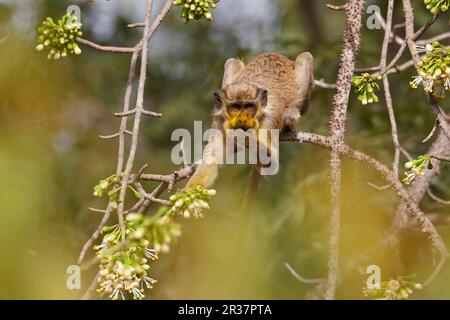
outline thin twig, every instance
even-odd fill
[[[335,90],[336,88],[336,84],[332,84],[324,82],[323,79],[319,79],[321,80],[314,80],[315,86],[320,87],[326,89],[331,89]]]
[[[332,10],[338,11],[342,11],[346,10],[347,6],[346,4],[342,5],[339,5],[327,4],[326,7]]]
[[[385,26],[385,33],[382,48],[380,62],[380,66],[383,79],[383,83],[386,105],[388,113],[391,126],[391,132],[395,153],[394,151],[393,169],[396,176],[398,176],[399,165],[400,157],[400,145],[398,135],[397,125],[390,90],[390,86],[388,78],[385,71],[387,63],[387,53],[388,53],[390,34],[391,36],[393,14],[394,4],[394,0],[389,0],[388,3],[387,16]]]
[[[436,36],[426,39],[424,39],[417,41],[417,44],[421,44],[422,45],[434,42],[435,41],[441,41],[450,38],[450,32],[447,32],[440,34]]]
[[[89,300],[94,292],[97,286],[98,282],[99,274],[99,270],[94,278],[91,282],[88,288],[81,298],[81,300]]]
[[[432,192],[430,188],[428,188],[427,191],[428,196],[435,201],[441,204],[446,205],[450,205],[450,201],[449,200],[445,200],[437,196]]]
[[[288,270],[294,277],[295,278],[301,282],[305,283],[306,284],[317,284],[322,283],[326,280],[324,279],[308,279],[301,277],[286,261],[284,264],[285,266]]]
[[[379,191],[385,191],[391,189],[391,185],[378,186],[372,183],[368,182],[367,184],[371,187]]]
[[[125,227],[123,219],[125,197],[128,185],[129,178],[132,170],[136,153],[139,135],[140,124],[144,100],[144,93],[147,74],[148,46],[148,41],[150,33],[150,23],[152,11],[153,0],[147,0],[147,3],[145,17],[145,24],[141,56],[140,75],[137,94],[136,111],[134,119],[132,140],[127,162],[124,171],[119,195],[117,212],[119,219],[119,224],[121,229],[122,239],[125,239]]]
[[[430,154],[429,156],[434,159],[445,162],[450,162],[450,157],[443,156],[434,154]]]
[[[136,49],[135,48],[123,47],[104,46],[82,38],[78,37],[76,38],[77,42],[78,42],[91,47],[97,50],[106,52],[117,53],[134,53]]]
[[[97,227],[93,234],[91,236],[83,246],[78,259],[78,264],[82,263],[87,252],[91,247],[92,245],[97,239],[100,235],[102,229],[106,224],[109,219],[111,213],[113,209],[111,204],[110,203],[104,213],[104,215],[100,223]]]
[[[431,131],[426,138],[422,140],[422,143],[424,143],[430,140],[434,135],[438,127],[438,122],[439,121],[435,120],[433,127]]]
[[[137,23],[132,23],[127,25],[128,28],[132,28],[145,27],[145,23],[141,22]]]

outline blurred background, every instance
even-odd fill
[[[103,53],[82,46],[83,55],[51,62],[35,50],[38,25],[48,16],[59,19],[71,3],[81,6],[84,38],[106,45],[132,46],[140,39],[142,30],[126,29],[126,23],[143,21],[145,0],[96,0],[90,5],[87,1],[39,0],[0,0],[0,299],[78,299],[95,276],[96,269],[82,273],[82,290],[67,290],[66,285],[66,268],[76,263],[80,249],[99,223],[101,215],[89,212],[88,207],[105,207],[104,199],[93,198],[92,188],[98,181],[116,170],[117,140],[100,140],[97,135],[115,133],[120,123],[112,114],[121,110],[130,57],[126,55]],[[170,253],[161,256],[151,269],[151,275],[159,281],[147,296],[152,299],[305,299],[313,286],[295,280],[283,264],[288,263],[305,278],[321,278],[326,276],[329,207],[328,152],[316,146],[285,143],[281,147],[281,167],[278,175],[265,177],[257,197],[257,203],[243,241],[234,243],[232,236],[241,223],[242,214],[239,210],[249,171],[247,166],[225,166],[216,188],[218,192],[205,219],[196,221],[182,220],[182,235]],[[151,41],[149,73],[144,104],[165,115],[160,120],[143,120],[136,169],[149,162],[149,173],[169,173],[178,168],[170,161],[170,152],[175,143],[170,141],[171,132],[178,127],[192,130],[195,119],[208,123],[212,105],[212,93],[220,86],[225,59],[238,56],[246,61],[264,51],[276,51],[293,58],[300,52],[308,50],[315,56],[315,78],[334,83],[338,66],[345,13],[328,10],[323,0],[222,0],[214,12],[215,22],[196,22],[184,25],[179,17],[180,8],[175,7]],[[367,168],[346,159],[343,174],[341,256],[343,265],[369,250],[389,226],[399,201],[393,191],[378,191],[368,186],[367,181],[381,185],[383,181]],[[363,267],[348,271],[339,284],[337,294],[338,299],[364,299],[362,288],[366,280],[365,265],[374,264],[381,266],[383,281],[398,275],[414,274],[420,283],[430,274],[432,261],[429,242],[417,231],[413,230],[402,237],[400,258],[395,260],[389,252],[375,252]],[[403,73],[391,76],[391,85],[401,144],[415,156],[423,154],[429,144],[420,143],[433,127],[433,117],[421,90],[411,90],[408,84],[414,72],[410,69]],[[347,138],[349,144],[386,163],[392,163],[393,153],[388,116],[380,93],[381,103],[362,107],[353,94],[350,102]],[[299,130],[326,134],[333,91],[317,88],[309,111],[298,126]],[[378,65],[383,31],[363,28],[362,45],[358,61],[359,68]],[[412,298],[431,299],[449,299],[450,272],[447,266],[433,284],[414,294]],[[432,188],[439,196],[449,199],[450,169],[445,165],[440,176],[433,180]],[[421,206],[428,212],[449,216],[449,209],[425,198]],[[421,1],[415,1],[416,24],[423,24],[430,16]],[[426,37],[448,30],[448,20],[444,16],[427,32]],[[450,228],[446,224],[436,227],[450,246]],[[395,23],[402,22],[402,10],[399,2],[395,9]],[[386,1],[365,1],[380,6],[384,16]],[[155,15],[166,1],[154,0]],[[390,58],[399,47],[393,43]],[[441,106],[447,107],[448,97]]]

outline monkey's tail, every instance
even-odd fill
[[[238,218],[238,221],[233,240],[233,246],[232,257],[230,260],[230,267],[234,266],[235,263],[239,260],[242,246],[248,238],[250,229],[250,224],[257,191],[261,180],[260,170],[258,166],[253,166],[249,177],[244,195],[241,206],[240,214]]]
[[[250,215],[253,208],[256,195],[261,179],[260,170],[258,166],[253,166],[248,180],[241,207],[241,214],[246,216]]]

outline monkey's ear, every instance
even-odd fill
[[[260,102],[261,106],[265,107],[267,105],[268,99],[268,91],[264,89],[260,88],[258,90],[257,101]]]
[[[218,111],[222,106],[224,101],[224,95],[222,90],[220,90],[215,92],[214,91],[215,103],[215,107]]]

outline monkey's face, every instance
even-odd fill
[[[224,89],[215,93],[217,114],[222,115],[225,121],[224,126],[225,129],[241,129],[245,131],[249,129],[259,129],[259,123],[264,114],[264,109],[267,104],[267,91],[259,88],[253,85],[245,84],[233,84]]]
[[[232,129],[242,129],[245,131],[251,128],[257,129],[258,119],[255,117],[257,113],[257,106],[252,103],[245,103],[240,101],[226,106],[226,113],[228,116],[228,127]]]

